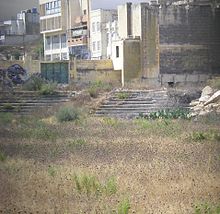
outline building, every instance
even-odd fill
[[[89,35],[90,29],[90,15],[91,1],[89,0],[81,0],[80,3],[81,10],[79,11],[81,12],[79,16],[75,17],[74,26],[70,31],[68,42],[69,51],[71,55],[79,59],[86,59],[90,58],[90,53],[89,49],[90,45],[89,46],[90,38],[90,33]]]
[[[106,59],[108,56],[107,52],[108,40],[108,36],[112,32],[108,32],[108,29],[106,28],[106,24],[110,22],[110,23],[115,21],[113,20],[117,20],[117,11],[115,10],[110,10],[96,9],[98,10],[93,10],[91,11],[90,20],[90,42],[91,58],[94,59]]]
[[[75,17],[80,15],[81,13],[80,11],[81,9],[79,0],[63,0],[65,1],[57,0],[40,0],[40,18],[41,34],[43,34],[44,42],[44,57],[46,61],[63,60],[69,60],[69,49],[67,44],[67,40],[69,36],[69,30],[73,28],[75,24]]]
[[[0,35],[30,35],[39,34],[40,32],[40,27],[39,14],[36,8],[34,8],[32,9],[24,10],[17,14],[17,19],[7,20],[8,21],[3,21],[0,26]]]

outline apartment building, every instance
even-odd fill
[[[107,26],[106,28],[107,23],[112,22],[117,19],[117,11],[115,10],[110,10],[96,9],[98,10],[93,10],[91,11],[90,20],[90,42],[91,58],[94,59],[106,59],[108,56],[107,52],[108,40],[108,31]]]
[[[90,53],[89,49],[90,45],[89,46],[90,39],[89,41],[90,35],[89,37],[90,27],[90,15],[91,1],[89,0],[80,0],[80,6],[81,10],[80,11],[80,15],[75,17],[74,26],[70,31],[68,42],[69,50],[71,55],[79,59],[86,59],[90,58]]]
[[[39,0],[40,4],[40,17],[41,33],[43,34],[44,42],[44,57],[46,61],[65,60],[69,60],[69,50],[67,42],[68,38],[69,31],[74,27],[75,23],[75,17],[81,15],[81,9],[79,0]]]

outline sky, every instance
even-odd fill
[[[0,0],[0,20],[8,20],[12,18],[10,17],[16,17],[16,14],[22,10],[31,8],[36,7],[38,7],[38,0]],[[147,0],[92,0],[92,8],[95,9],[99,8],[108,9],[116,9],[117,5],[122,4],[126,2],[142,2]]]

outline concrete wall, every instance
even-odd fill
[[[111,60],[75,60],[70,62],[70,72],[71,78],[75,81],[83,83],[87,83],[99,81],[115,84],[120,85],[121,81],[121,71],[119,70],[114,70],[113,68],[113,64]]]
[[[6,69],[12,65],[17,64],[18,64],[23,67],[23,68],[27,70],[28,74],[36,73],[40,73],[40,61],[36,60],[27,59],[24,61],[20,61],[16,60],[10,61],[0,61],[0,68]]]
[[[149,6],[147,3],[139,3],[141,4],[132,5],[132,26],[133,36],[139,36],[141,39],[141,63],[142,77],[145,78],[157,78],[159,74],[159,51],[158,47],[159,43],[159,37],[158,14],[158,8]]]
[[[129,40],[124,40],[124,60],[123,64],[124,68],[123,69],[124,77],[124,81],[127,82],[131,80],[132,79],[141,78],[142,73],[141,72],[141,59],[140,40],[131,40],[127,39]]]
[[[118,6],[118,29],[119,37],[122,39],[128,38],[131,34],[132,36],[132,28],[131,24],[132,14],[132,7],[131,9],[132,3],[126,3],[126,4]]]
[[[163,7],[160,11],[159,19],[160,25],[160,72],[163,74],[169,74],[173,73],[182,74],[203,74],[220,73],[220,8],[213,9],[210,5],[192,5],[188,8],[181,6],[175,6]]]
[[[7,35],[5,36],[5,40],[2,41],[1,45],[10,46],[15,46],[19,45],[30,44],[40,40],[41,36],[39,34],[37,35],[26,35],[22,36],[18,35]]]

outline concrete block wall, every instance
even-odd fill
[[[159,17],[160,39],[160,73],[165,74],[177,73],[178,74],[203,74],[220,73],[220,9],[218,8],[213,9],[211,5],[192,5],[188,8],[184,6],[170,6],[160,9]]]

